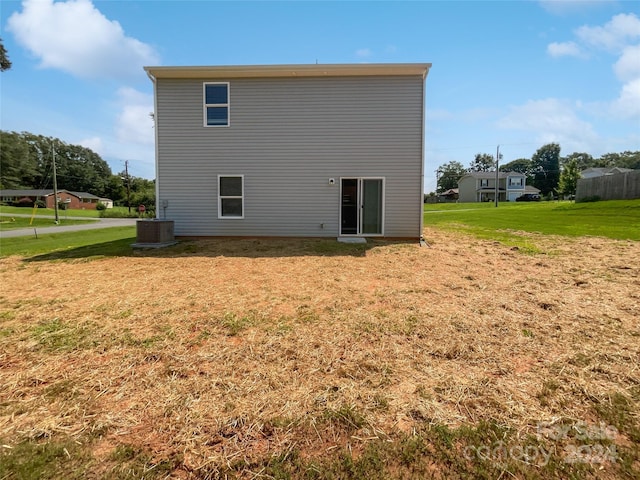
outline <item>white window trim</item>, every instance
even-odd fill
[[[514,177],[509,177],[508,186],[513,187],[523,187],[525,182],[523,177],[519,176],[512,176]],[[516,180],[518,180],[518,183],[515,183]]]
[[[218,208],[218,219],[229,220],[237,220],[244,219],[245,210],[244,193],[244,175],[230,174],[217,175]],[[220,193],[220,178],[226,178],[231,177],[241,178],[242,196],[222,196]],[[224,199],[231,198],[240,198],[242,201],[242,216],[222,216],[222,201],[223,197]]]
[[[230,98],[231,94],[230,89],[230,82],[203,82],[203,126],[207,128],[222,128],[229,127],[231,123],[231,115]],[[227,85],[227,102],[222,104],[206,104],[206,85]],[[227,107],[227,112],[228,116],[226,125],[209,125],[207,122],[207,107]]]
[[[479,179],[480,184],[480,188],[489,187],[489,179]]]

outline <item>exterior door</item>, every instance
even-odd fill
[[[342,178],[341,183],[341,213],[340,218],[341,224],[340,235],[383,235],[384,195],[384,178]]]

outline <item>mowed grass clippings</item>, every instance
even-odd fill
[[[169,249],[137,252],[129,257],[26,262],[17,256],[1,260],[0,355],[0,455],[18,465],[16,453],[33,444],[82,445],[58,457],[53,479],[68,460],[69,475],[115,478],[209,477],[227,474],[250,478],[261,472],[277,478],[452,477],[471,475],[492,479],[503,471],[524,478],[573,476],[612,478],[638,471],[640,395],[640,242],[534,236],[538,254],[524,255],[518,249],[460,234],[425,230],[431,248],[376,240],[364,246],[336,244],[333,240],[244,240],[222,239],[187,241]],[[564,435],[540,440],[556,454],[552,467],[514,457],[481,459],[475,452],[487,442],[530,445],[541,424],[569,426]],[[602,447],[616,446],[616,456],[600,461],[563,462],[563,452],[575,448],[573,426],[614,426],[615,436],[595,442]],[[583,434],[581,444],[597,441]]]

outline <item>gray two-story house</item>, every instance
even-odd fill
[[[496,185],[496,172],[468,172],[458,180],[458,186],[459,202],[472,202],[495,201]],[[498,201],[514,201],[525,193],[526,185],[526,175],[518,172],[498,172]]]
[[[431,64],[346,64],[342,65],[288,65],[189,67],[144,67],[154,84],[155,108],[157,217],[175,221],[175,234],[179,236],[236,236],[387,237],[420,238],[422,231],[422,211],[424,160],[425,82]]]

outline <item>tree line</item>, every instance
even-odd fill
[[[550,143],[539,148],[530,159],[520,158],[498,166],[501,172],[516,172],[526,174],[526,185],[532,185],[540,190],[542,195],[557,194],[574,194],[580,171],[593,167],[614,167],[634,169],[640,169],[640,151],[625,151],[621,153],[607,153],[598,158],[583,152],[576,152],[564,157],[560,156],[561,148],[558,143]],[[440,166],[437,171],[437,192],[442,192],[457,187],[458,180],[468,172],[486,172],[495,171],[496,163],[494,154],[478,153],[467,168],[459,161],[452,161]]]
[[[0,130],[0,189],[28,189],[45,190],[53,188],[53,160],[55,155],[57,186],[61,190],[90,193],[97,196],[113,200],[115,205],[124,206],[135,206],[142,204],[149,206],[155,206],[155,181],[129,175],[124,171],[113,174],[107,162],[91,149],[77,145],[68,144],[57,138],[38,135],[27,132],[16,133]]]

